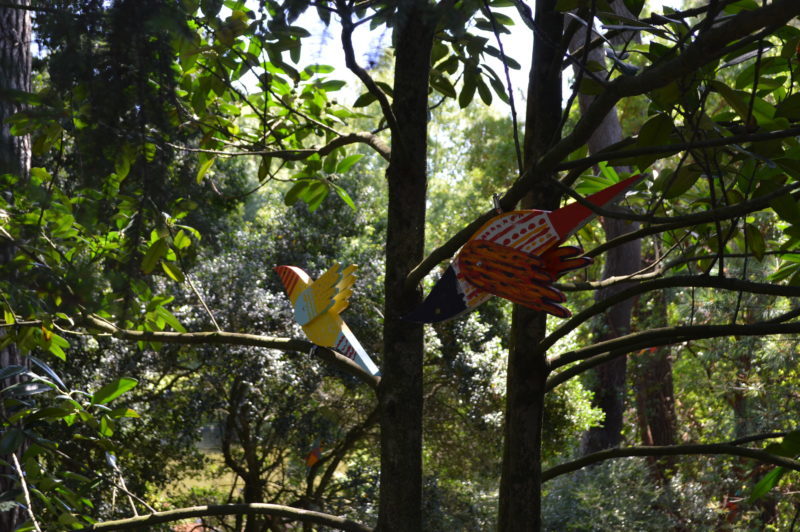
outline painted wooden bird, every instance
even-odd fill
[[[521,210],[501,213],[484,224],[461,249],[421,305],[404,319],[425,323],[440,322],[455,318],[475,308],[495,295],[536,310],[543,311],[564,318],[571,316],[570,311],[560,304],[566,300],[565,294],[551,285],[560,276],[568,271],[587,266],[592,262],[591,258],[581,257],[583,250],[574,246],[558,246],[594,217],[594,211],[576,201],[555,211]],[[642,177],[636,175],[589,196],[585,200],[601,207],[610,204]]]
[[[294,266],[279,266],[275,268],[284,286],[286,292],[293,306],[295,320],[300,324],[310,341],[320,346],[331,348],[353,360],[372,375],[379,375],[380,371],[368,355],[339,314],[348,306],[355,278],[354,272],[357,268],[354,264],[343,269],[337,262],[314,282],[302,269]]]

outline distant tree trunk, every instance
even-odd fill
[[[626,356],[620,356],[588,372],[588,385],[594,396],[593,404],[605,413],[605,418],[602,426],[592,428],[583,435],[582,452],[589,453],[620,445],[623,420],[627,361]],[[611,249],[604,255],[605,261],[602,279],[634,273],[641,268],[641,242],[636,240]],[[631,317],[634,300],[629,300],[611,307],[605,314],[602,322],[596,329],[594,339],[598,342],[622,336],[630,332]],[[612,108],[588,141],[589,153],[595,153],[623,138],[622,130],[616,110]],[[638,229],[638,224],[611,218],[602,218],[602,224],[608,241],[622,234]],[[595,296],[598,301],[614,295],[627,287],[624,283],[600,289]],[[588,53],[587,63],[606,64],[603,46],[592,48]],[[579,102],[582,114],[594,100],[594,96],[579,93]],[[572,43],[573,49],[581,47],[585,40],[585,31],[581,27]],[[613,6],[615,11],[631,16],[623,4],[616,2]],[[600,71],[595,74],[605,75],[605,71]],[[576,69],[576,78],[580,73]]]
[[[384,531],[419,531],[422,527],[422,498],[423,326],[400,318],[421,303],[421,294],[418,289],[406,287],[407,274],[423,259],[427,182],[427,148],[428,84],[433,37],[438,18],[438,8],[425,0],[407,0],[399,3],[395,28],[396,51],[393,110],[397,123],[392,133],[392,152],[387,174],[389,196],[386,247],[385,303],[383,376],[379,391],[381,434],[381,482],[378,529]]]
[[[31,22],[29,10],[0,7],[0,91],[13,90],[30,92],[31,88],[31,56],[30,52]],[[5,122],[9,117],[20,110],[20,105],[0,95],[0,174],[10,173],[18,176],[23,180],[27,178],[30,168],[31,153],[29,136],[15,137],[10,134],[10,126]],[[0,530],[13,530],[26,519],[20,506],[0,514]],[[18,365],[28,363],[18,351],[15,345],[11,344],[0,351],[0,368],[10,365]],[[14,488],[16,472],[11,469],[0,466],[0,494]],[[8,263],[13,256],[14,250],[12,243],[0,241],[0,266]],[[12,380],[0,381],[0,390],[14,383]],[[19,0],[15,3],[22,6],[29,6],[29,0]],[[0,402],[0,415],[5,418],[6,414],[4,405]],[[0,337],[6,333],[0,328]]]
[[[637,417],[641,440],[644,445],[673,445],[676,441],[675,437],[677,422],[675,409],[672,367],[671,346],[648,349],[636,355],[631,365],[636,401]],[[637,320],[641,327],[655,328],[667,325],[667,302],[663,292],[654,292],[646,305],[640,301],[637,313]],[[650,459],[651,469],[656,480],[662,483],[669,478],[674,458]]]
[[[499,498],[499,531],[536,530],[541,529],[541,450],[545,387],[548,371],[544,356],[532,357],[532,348],[543,339],[546,332],[546,315],[515,304],[512,319],[511,343],[508,362],[503,461]],[[552,143],[561,120],[561,63],[563,52],[558,45],[561,39],[563,17],[555,8],[555,0],[537,0],[535,22],[539,30],[534,35],[533,58],[529,81],[524,148],[525,167],[529,170]],[[551,210],[558,207],[560,193],[547,184],[546,175],[540,182],[521,202],[521,208],[535,208]]]

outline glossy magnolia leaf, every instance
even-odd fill
[[[183,283],[185,281],[185,277],[178,264],[174,262],[166,261],[161,261],[161,265],[163,270],[170,278],[179,283]]]
[[[364,107],[376,101],[378,99],[370,92],[366,92],[359,96],[352,105],[355,108]]]
[[[753,253],[757,260],[759,261],[763,260],[766,249],[766,245],[762,233],[753,224],[745,224],[745,232],[747,239],[747,246]]]
[[[337,194],[351,209],[356,210],[356,206],[354,202],[345,189],[338,185],[334,184],[333,183],[333,187]]]
[[[196,179],[197,183],[201,182],[204,176],[214,163],[215,157],[211,157],[200,164],[197,174]]]
[[[150,245],[142,261],[141,268],[144,273],[147,274],[151,273],[158,263],[166,254],[169,248],[169,245],[165,237],[160,238]]]
[[[0,456],[8,456],[19,448],[22,444],[25,438],[25,434],[20,428],[13,427],[6,430],[3,434],[2,438],[0,438]]]
[[[29,356],[30,361],[41,369],[57,384],[66,391],[67,387],[56,372],[45,363],[39,359],[33,356]]]
[[[667,185],[664,195],[665,199],[671,199],[679,196],[689,190],[697,181],[701,174],[701,172],[688,166],[682,166],[671,178]]]
[[[778,466],[764,476],[753,488],[750,494],[749,501],[751,503],[759,499],[765,495],[775,487],[787,471],[783,467]]]
[[[132,378],[124,377],[103,386],[102,388],[93,394],[91,400],[92,404],[105,404],[116,398],[137,385],[138,381]]]
[[[345,173],[355,164],[365,156],[362,154],[352,154],[342,159],[336,166],[335,173]]]
[[[0,369],[0,381],[5,380],[28,371],[27,367],[20,365],[9,365]]]
[[[666,113],[660,113],[647,121],[641,128],[637,140],[637,147],[649,147],[665,145],[669,144],[670,138],[673,128],[673,119]],[[671,154],[671,153],[660,154],[644,155],[636,158],[635,163],[642,172],[658,159]]]

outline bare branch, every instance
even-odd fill
[[[90,326],[105,332],[116,338],[132,341],[171,343],[187,345],[243,345],[273,349],[289,352],[309,352],[316,345],[304,340],[219,331],[184,333],[161,331],[142,331],[123,329],[95,315],[90,315],[85,318]],[[356,377],[376,390],[380,382],[380,377],[373,376],[352,360],[328,348],[318,346],[312,352],[320,359]]]
[[[667,446],[647,446],[609,449],[590,454],[573,461],[561,464],[546,470],[542,474],[544,481],[550,480],[558,476],[578,470],[592,464],[615,458],[639,456],[670,456],[693,455],[727,455],[743,457],[787,468],[796,471],[800,471],[800,461],[772,454],[763,450],[742,447],[729,443],[721,443],[719,444],[690,444]]]
[[[269,515],[286,518],[290,520],[323,525],[350,532],[372,532],[372,528],[346,518],[309,510],[274,504],[251,503],[249,504],[230,504],[199,506],[164,511],[136,517],[98,523],[88,526],[85,530],[94,531],[141,530],[157,524],[198,517],[253,514]]]
[[[342,30],[341,40],[345,54],[345,64],[364,84],[369,92],[376,98],[382,110],[384,116],[392,132],[398,132],[397,122],[391,105],[386,94],[381,90],[366,70],[361,67],[356,60],[352,42],[352,34],[355,28],[351,16],[351,9],[344,0],[337,0],[336,3],[338,12],[341,18]]]

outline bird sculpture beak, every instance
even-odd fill
[[[428,296],[420,306],[410,313],[403,317],[404,320],[422,323],[434,323],[449,320],[467,311],[468,308],[458,288],[458,284],[453,267],[449,266],[440,280],[436,283]]]

